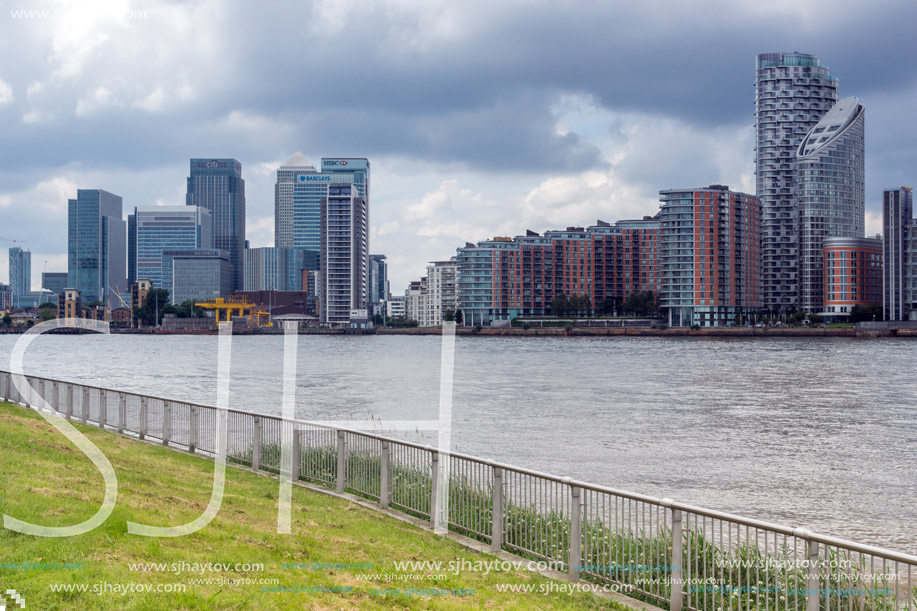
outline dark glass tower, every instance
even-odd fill
[[[210,211],[213,225],[212,235],[214,248],[227,251],[233,272],[232,290],[242,290],[242,282],[246,230],[245,219],[245,184],[242,178],[241,163],[234,159],[190,159],[190,175],[187,182],[186,204],[190,206],[200,206]]]
[[[68,199],[68,288],[79,289],[84,302],[91,302],[96,300],[107,301],[113,290],[116,294],[126,290],[127,271],[126,266],[126,224],[122,217],[122,197],[100,189],[78,189],[77,199]]]

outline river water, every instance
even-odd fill
[[[500,338],[456,337],[452,439],[454,450],[529,468],[830,534],[913,553],[917,552],[917,341],[902,339],[797,338]],[[299,336],[297,417],[312,420],[375,419],[384,433],[386,421],[438,419],[441,338],[434,336]],[[39,336],[30,347],[25,358],[26,373],[215,405],[216,336]],[[283,346],[281,336],[238,336],[233,338],[231,408],[280,414]],[[0,336],[0,369],[8,370],[9,355],[18,336]],[[436,445],[436,432],[409,434],[410,438]]]

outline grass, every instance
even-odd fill
[[[162,526],[183,524],[196,518],[209,502],[214,463],[81,425],[75,426],[107,455],[118,477],[119,488],[116,509],[104,524],[88,534],[64,538],[39,538],[0,528],[0,563],[77,563],[82,567],[50,570],[24,570],[0,567],[0,592],[13,588],[25,597],[28,609],[201,609],[623,609],[618,604],[587,594],[537,593],[539,587],[551,587],[551,581],[529,572],[447,571],[444,580],[386,582],[379,574],[412,575],[394,568],[393,561],[481,562],[494,559],[464,550],[460,545],[349,502],[294,487],[291,536],[276,533],[278,480],[229,467],[222,510],[210,524],[193,535],[177,538],[145,538],[126,533],[126,521]],[[54,527],[80,523],[96,513],[104,493],[101,475],[83,454],[33,411],[0,403],[0,512],[25,521]],[[264,571],[219,570],[196,574],[190,571],[131,572],[131,563],[196,564],[264,564]],[[91,593],[97,584],[138,584],[154,586],[179,583],[187,589],[178,593]],[[409,588],[474,589],[474,596],[409,596],[373,594],[373,588]],[[279,586],[352,588],[346,592],[270,592],[257,583],[239,583],[245,580],[276,579]],[[282,563],[316,563],[372,563],[372,569],[285,569]],[[537,592],[520,594],[497,591],[497,584],[533,585]],[[54,584],[86,586],[91,592],[51,592]],[[192,583],[200,578],[211,583]]]

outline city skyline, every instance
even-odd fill
[[[202,18],[196,5],[168,10],[155,1],[144,6],[148,18],[124,23],[97,15],[72,22],[5,20],[0,27],[9,43],[34,50],[26,61],[0,70],[0,116],[9,126],[0,200],[8,230],[34,253],[33,287],[45,259],[49,270],[64,270],[64,230],[47,223],[76,188],[101,187],[122,195],[126,207],[181,203],[187,158],[208,155],[234,157],[244,165],[248,197],[248,237],[253,247],[273,244],[273,189],[277,167],[299,149],[312,161],[328,155],[360,155],[374,160],[371,249],[388,254],[392,286],[398,289],[460,243],[542,227],[589,223],[591,218],[631,218],[656,205],[657,190],[688,184],[720,183],[754,193],[753,63],[756,54],[781,50],[814,53],[830,67],[845,95],[857,95],[871,113],[867,149],[867,235],[878,232],[882,190],[908,184],[917,161],[915,127],[901,120],[915,91],[910,37],[903,34],[917,11],[906,3],[886,3],[877,9],[812,2],[804,7],[727,4],[714,20],[675,4],[652,24],[665,32],[664,42],[651,44],[630,34],[649,22],[649,8],[589,5],[596,19],[580,20],[547,4],[532,4],[520,22],[515,11],[502,7],[492,13],[489,27],[474,27],[474,5],[455,7],[434,3],[357,11],[347,7],[292,8],[278,27],[292,31],[305,23],[314,37],[276,36],[256,50],[237,35],[240,27],[257,27],[268,15],[239,5]],[[208,43],[195,54],[184,48],[151,53],[164,32],[193,26]],[[129,57],[155,57],[149,77],[134,74],[123,84]],[[688,40],[716,30],[720,45],[694,45],[689,57],[678,52]],[[79,40],[98,39],[91,53],[72,53]],[[590,44],[568,52],[561,41],[576,38]],[[129,38],[128,53],[113,53],[112,43]],[[346,75],[332,68],[344,61],[355,68]],[[6,278],[6,257],[0,257],[0,278]],[[90,130],[103,147],[88,146]],[[219,78],[232,65],[236,79]],[[389,32],[412,33],[403,39],[391,39]],[[398,51],[423,48],[423,55]],[[292,39],[303,47],[292,53]]]

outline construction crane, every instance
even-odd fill
[[[229,322],[233,316],[246,317],[248,321],[249,326],[265,326],[270,327],[272,324],[269,319],[269,312],[258,309],[256,305],[243,298],[229,297],[227,298],[217,298],[195,303],[194,305],[206,309],[215,310],[217,323],[220,323],[223,318],[222,312],[225,312],[225,322]]]

